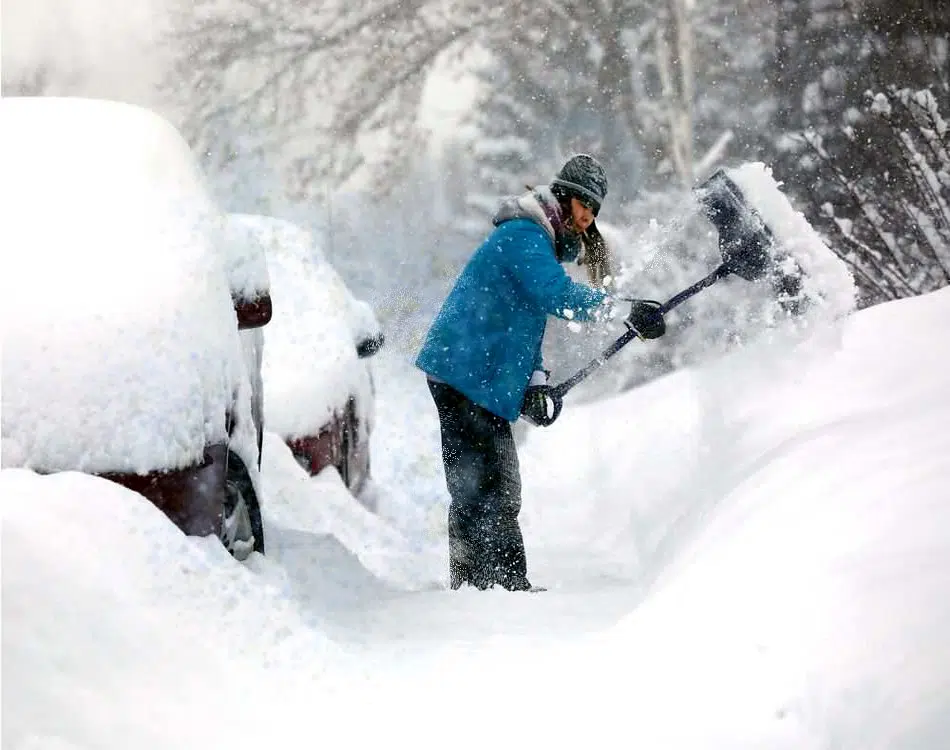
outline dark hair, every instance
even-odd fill
[[[612,276],[613,272],[610,255],[606,242],[595,223],[592,223],[584,234],[583,239],[585,249],[583,262],[587,267],[588,278],[594,286],[601,287],[606,276]]]
[[[566,218],[572,216],[571,201],[571,197],[578,197],[570,192],[570,191],[558,185],[552,185],[550,188],[551,192],[558,201],[562,214]]]
[[[584,247],[584,254],[577,262],[586,266],[588,278],[593,286],[601,287],[606,276],[613,275],[610,253],[605,241],[594,221],[581,236]],[[561,185],[551,185],[550,190],[557,199],[563,215],[567,218],[572,218],[571,198],[576,198],[586,205],[590,202]]]

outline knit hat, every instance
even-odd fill
[[[599,212],[601,205],[607,194],[607,180],[605,172],[600,163],[590,155],[581,153],[572,156],[563,166],[551,183],[551,187],[557,192],[563,192],[577,198],[591,208],[595,215]]]

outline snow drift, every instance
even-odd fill
[[[672,748],[860,749],[909,747],[942,750],[950,725],[950,508],[949,504],[950,342],[944,334],[950,290],[860,312],[794,342],[767,342],[599,403],[569,408],[553,427],[531,431],[521,456],[524,478],[524,526],[532,580],[549,587],[547,594],[424,591],[429,567],[411,555],[440,557],[445,549],[414,544],[409,523],[397,534],[347,501],[337,478],[304,478],[275,436],[268,436],[263,483],[275,499],[264,510],[274,552],[243,567],[203,540],[186,540],[143,500],[103,482],[76,475],[42,478],[21,470],[0,472],[3,516],[4,679],[4,719],[4,745],[124,747],[303,745],[411,741],[415,747],[482,747],[500,740],[532,746],[627,745]],[[387,384],[380,394],[416,394],[419,418],[404,444],[376,452],[375,476],[388,518],[427,491],[438,442],[424,384],[406,364],[407,380]],[[459,731],[458,706],[482,705],[489,695],[491,707],[518,705],[502,731],[497,720],[472,720]],[[401,470],[418,453],[419,479]]]

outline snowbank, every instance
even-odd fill
[[[637,740],[672,747],[941,747],[950,727],[950,537],[948,408],[950,344],[942,329],[950,309],[950,288],[924,297],[886,304],[852,315],[841,326],[789,347],[759,346],[698,370],[679,373],[607,402],[565,414],[549,431],[532,430],[525,452],[525,531],[537,581],[575,591],[582,575],[572,563],[583,558],[587,575],[635,579],[644,590],[638,607],[609,632],[592,638],[561,669],[579,683],[622,684]],[[597,455],[581,448],[598,441]]]
[[[172,126],[149,111],[122,104],[82,99],[3,99],[0,114],[4,128],[2,181],[8,209],[2,226],[4,254],[3,466],[26,466],[44,470],[137,471],[182,467],[199,460],[206,444],[223,440],[225,433],[224,414],[237,393],[240,408],[250,408],[232,304],[216,246],[220,217],[209,199],[186,144]]]
[[[239,566],[212,540],[188,540],[142,498],[97,480],[72,474],[43,478],[21,471],[0,472],[3,518],[4,679],[23,689],[4,692],[4,746],[92,746],[105,748],[366,746],[405,741],[418,748],[624,746],[792,750],[943,749],[950,729],[950,503],[950,437],[950,340],[944,334],[950,290],[871,308],[795,341],[762,343],[599,403],[569,408],[552,428],[531,430],[522,452],[524,527],[531,579],[550,588],[546,593],[399,591],[430,575],[431,546],[414,555],[412,539],[355,503],[332,470],[307,479],[277,435],[265,434],[264,513],[270,553]],[[421,413],[425,425],[399,424],[408,440],[375,455],[409,499],[431,494],[439,466],[434,410],[422,383],[406,361],[412,380],[386,386],[403,396],[412,382],[421,401],[400,402],[393,419]],[[460,722],[459,706],[518,707],[512,719]]]
[[[72,472],[43,477],[24,470],[3,470],[0,474],[3,520],[3,747],[165,748],[260,747],[272,741],[290,748],[295,733],[285,725],[289,713],[299,716],[320,701],[320,675],[341,656],[324,637],[303,624],[292,601],[260,575],[232,560],[217,540],[188,538],[142,497],[108,481]],[[251,568],[265,568],[268,562],[255,553],[250,559]]]
[[[433,581],[431,563],[413,544],[412,540],[385,519],[370,511],[356,499],[343,483],[338,472],[331,467],[312,477],[300,468],[286,444],[276,435],[268,431],[264,437],[264,453],[267,458],[262,467],[262,483],[267,497],[263,512],[269,535],[268,542],[277,557],[286,559],[286,548],[282,547],[282,538],[288,533],[309,535],[314,538],[332,538],[359,561],[358,565],[313,566],[307,571],[299,568],[304,578],[325,578],[339,576],[343,567],[352,570],[364,569],[356,576],[364,585],[375,577],[379,586],[388,585],[404,590],[431,587]]]

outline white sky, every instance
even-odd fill
[[[69,93],[118,99],[148,105],[155,105],[158,101],[154,88],[165,68],[166,60],[158,38],[166,22],[164,8],[169,5],[166,0],[4,0],[2,11],[2,61],[5,78],[16,70],[40,63],[53,64],[56,68],[56,80],[69,85]]]
[[[171,103],[157,91],[156,87],[169,68],[168,47],[160,38],[168,23],[168,9],[175,0],[3,0],[2,65],[8,77],[14,71],[42,63],[55,65],[58,85],[52,92],[117,99],[152,107],[172,117]],[[443,68],[431,81],[423,101],[422,125],[429,128],[434,136],[439,137],[455,126],[474,94],[472,79]]]

